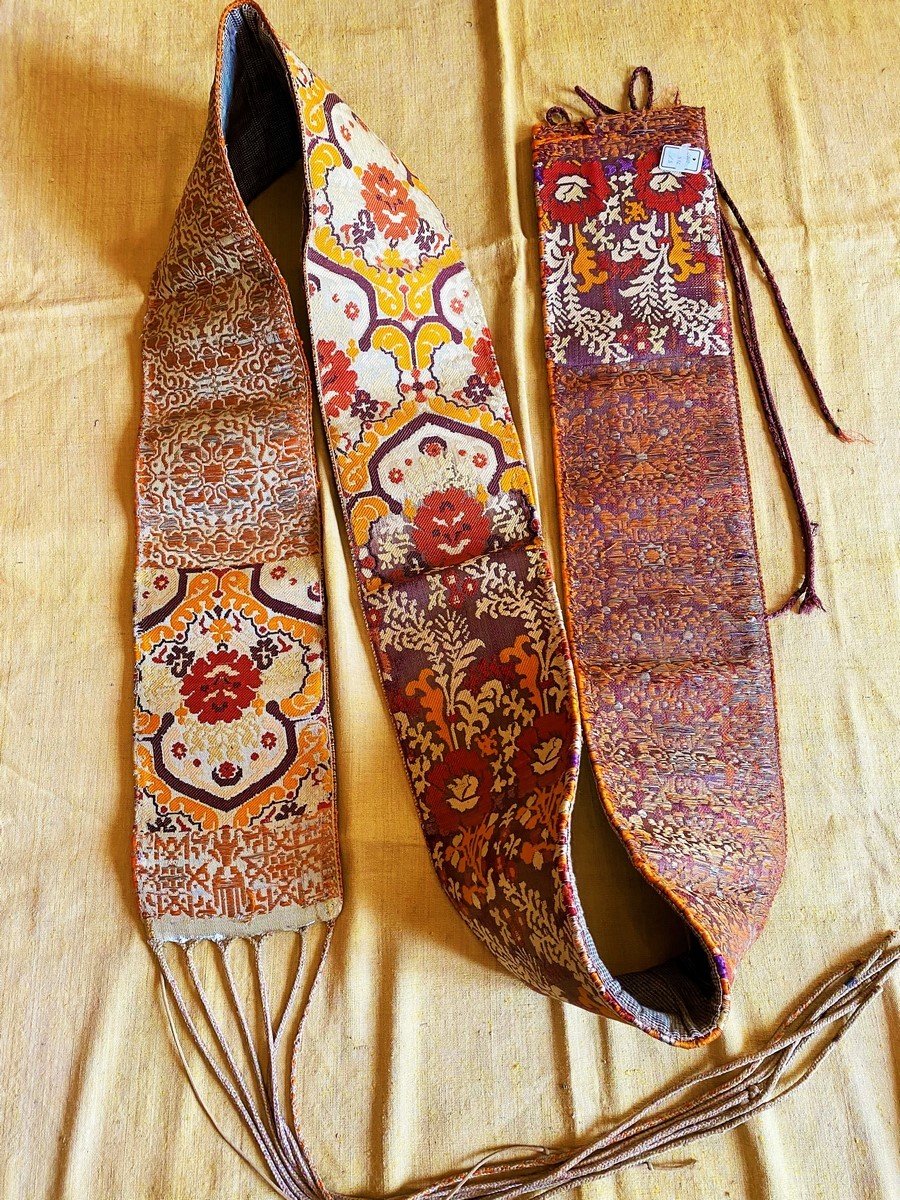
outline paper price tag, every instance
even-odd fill
[[[676,174],[693,173],[700,171],[703,161],[703,149],[686,144],[680,145],[668,144],[663,146],[659,164],[661,168]]]

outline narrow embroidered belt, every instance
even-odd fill
[[[652,110],[647,108],[572,123],[555,112],[533,134],[534,175],[540,220],[545,328],[564,556],[565,601],[587,743],[606,810],[637,868],[679,909],[714,954],[725,983],[766,920],[784,866],[785,832],[771,656],[754,531],[723,261],[723,234],[703,110],[680,105]]]
[[[321,563],[321,527],[311,419],[312,393],[320,404],[369,636],[434,867],[452,904],[503,965],[537,990],[633,1024],[668,1043],[698,1045],[718,1033],[735,967],[763,924],[782,871],[783,822],[769,659],[734,386],[733,356],[705,131],[696,109],[611,122],[589,132],[538,137],[548,332],[566,533],[567,588],[591,761],[605,808],[639,872],[676,908],[692,947],[664,965],[615,978],[602,963],[581,910],[570,856],[570,824],[582,739],[575,678],[526,467],[476,288],[442,217],[421,184],[332,90],[282,46],[256,4],[237,4],[223,16],[207,130],[149,297],[143,340],[144,395],[137,474],[135,878],[152,943],[252,936],[334,920],[342,904]],[[308,227],[302,256],[313,358],[309,365],[286,287],[245,206],[300,159],[305,173]],[[653,170],[665,139],[701,146],[705,161],[687,180],[689,219],[677,215]],[[599,199],[621,198],[604,258],[584,242]],[[672,305],[655,323],[635,318],[645,284],[638,265]],[[563,176],[590,154],[589,195],[568,200]],[[632,271],[630,309],[617,309],[608,280]],[[703,314],[701,342],[679,323]]]

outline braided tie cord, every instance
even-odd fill
[[[706,1136],[734,1128],[784,1098],[808,1078],[879,993],[900,955],[900,944],[889,933],[866,956],[836,968],[783,1021],[759,1049],[678,1081],[583,1146],[555,1147],[508,1145],[483,1156],[469,1170],[452,1174],[416,1189],[392,1193],[382,1200],[512,1200],[545,1197],[632,1166],[641,1165]],[[303,998],[304,931],[298,965],[281,1018],[275,1023],[263,956],[265,937],[252,940],[255,997],[262,1018],[263,1034],[255,1036],[246,1004],[240,997],[230,959],[232,943],[215,943],[227,986],[227,1000],[247,1065],[238,1063],[239,1050],[228,1040],[196,965],[196,942],[179,949],[189,990],[184,988],[162,945],[154,948],[162,973],[164,1001],[175,1046],[202,1107],[222,1137],[286,1200],[373,1200],[330,1190],[321,1179],[290,1113],[283,1105],[281,1075],[289,1072],[291,1096],[297,1099],[297,1064],[303,1028],[332,939],[333,924],[328,924],[312,973],[312,981]],[[264,1170],[234,1145],[204,1101],[183,1048],[169,996],[197,1052],[240,1117],[258,1149]],[[492,1161],[527,1148],[529,1155]],[[202,1034],[195,1015],[200,1014],[208,1032]],[[297,1032],[287,1043],[285,1033],[292,1024]]]

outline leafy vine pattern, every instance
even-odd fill
[[[553,361],[561,364],[642,362],[693,347],[703,357],[729,354],[714,185],[708,155],[699,171],[685,175],[661,166],[662,145],[655,145],[639,153],[620,153],[606,158],[558,157],[544,145],[535,162],[542,244],[542,257],[549,350]]]

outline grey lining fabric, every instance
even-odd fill
[[[297,114],[289,77],[282,53],[254,9],[245,7],[233,10],[227,18],[224,35],[221,86],[221,117],[230,165],[244,203],[250,203],[298,161],[302,149]]]
[[[684,1030],[692,1034],[709,1031],[718,1021],[720,1001],[720,985],[717,979],[711,979],[715,969],[704,950],[696,940],[689,951],[655,967],[617,977],[615,981],[623,991],[629,994],[637,1001],[644,1016],[653,1012],[655,1025],[663,1030],[678,1033]]]
[[[592,952],[593,965],[600,975],[604,985],[626,1011],[639,1020],[648,1031],[654,1031],[664,1039],[686,1040],[708,1035],[719,1022],[723,1002],[722,983],[712,956],[694,933],[690,931],[688,949],[657,965],[615,976],[607,969],[579,904],[579,913],[582,924],[582,935]]]

